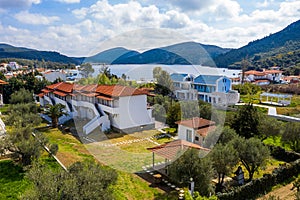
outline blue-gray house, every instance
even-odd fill
[[[224,76],[212,75],[200,75],[196,77],[194,75],[181,73],[172,73],[171,76],[174,85],[176,97],[181,100],[202,100],[214,104],[221,104],[225,105],[238,103],[239,99],[239,94],[237,91],[233,91],[232,88],[231,81],[228,77]]]

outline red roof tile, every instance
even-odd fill
[[[41,98],[46,94],[43,93],[41,93],[36,96],[39,96]]]
[[[194,129],[198,129],[202,127],[211,126],[216,124],[214,123],[216,122],[205,119],[197,117],[195,117],[193,118],[188,120],[184,120],[176,122],[176,124],[186,126]]]
[[[85,86],[80,90],[84,91],[89,92],[95,92],[96,89],[98,85],[96,84],[92,84],[90,85]]]
[[[40,90],[45,93],[48,93],[52,91],[45,89]]]
[[[73,89],[77,91],[78,91],[82,90],[85,86],[77,84],[74,84],[74,85]]]
[[[283,73],[283,71],[277,70],[265,70],[264,72],[267,74],[274,74],[279,73]]]
[[[196,131],[198,134],[204,137],[206,137],[208,133],[215,130],[216,128],[216,126],[210,126],[202,128],[201,128]]]
[[[127,96],[140,95],[146,95],[147,93],[147,92],[137,89],[126,86],[116,85],[99,85],[96,90],[96,92],[113,97]]]
[[[67,93],[71,93],[73,90],[73,84],[71,83],[63,82],[63,83],[57,86],[56,89]]]
[[[64,82],[60,82],[60,83],[53,84],[45,87],[49,90],[53,90],[57,91],[58,90],[61,92],[68,93],[72,93],[74,88],[75,91],[83,91],[88,92],[99,93],[99,95],[104,96],[109,98],[110,97],[130,96],[137,95],[147,95],[148,93],[149,92],[138,89],[132,88],[127,86],[115,85],[99,85],[93,84],[85,86],[69,83]],[[83,94],[87,95],[86,93]]]
[[[252,70],[248,71],[245,72],[246,75],[250,75],[263,76],[266,74],[263,72]]]
[[[59,91],[54,91],[53,93],[62,97],[68,96],[67,95],[67,94]]]
[[[54,89],[58,87],[59,85],[63,83],[64,82],[60,82],[58,83],[46,86],[46,88],[50,89]]]
[[[59,90],[63,92],[70,93],[71,93],[73,89],[73,85],[74,84],[65,82],[61,82],[59,83],[53,84],[45,87],[52,90]]]
[[[105,100],[109,100],[110,101],[114,99],[106,96],[100,95],[99,94],[96,98]]]
[[[89,97],[95,97],[99,94],[97,93],[84,93],[80,92],[79,94]]]

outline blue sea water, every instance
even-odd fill
[[[109,68],[112,74],[114,74],[120,77],[123,73],[124,74],[131,80],[142,81],[149,81],[153,80],[153,74],[152,72],[155,67],[160,67],[165,70],[169,72],[170,74],[175,73],[185,73],[192,74],[196,76],[200,75],[217,75],[226,76],[230,78],[233,77],[238,77],[241,72],[241,70],[230,70],[226,68],[217,68],[209,67],[198,65],[173,65],[151,64],[144,64],[142,65],[107,65]],[[103,65],[93,65],[93,67],[95,71],[93,75],[93,76],[97,76],[98,75],[100,70]]]

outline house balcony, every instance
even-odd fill
[[[54,97],[55,103],[57,104],[61,104],[65,106],[65,110],[68,112],[71,112],[68,106],[66,101],[58,98],[56,97]]]
[[[52,105],[52,101],[51,101],[50,97],[49,97],[45,95],[44,98],[45,101],[47,101],[47,103]]]
[[[87,101],[83,101],[71,100],[71,104],[79,107],[86,107],[91,109],[95,112],[93,113],[98,113],[97,108],[96,110],[95,104]],[[96,104],[104,111],[111,114],[118,114],[119,112],[119,108],[117,107],[112,107],[98,103]]]

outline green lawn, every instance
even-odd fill
[[[57,156],[59,160],[61,160],[64,165],[68,166],[77,161],[81,161],[85,159],[93,159],[93,156],[89,154],[89,153],[81,142],[73,136],[69,134],[65,134],[60,131],[59,129],[50,127],[47,127],[46,124],[42,124],[37,130],[43,132],[46,136],[49,139],[50,143],[54,143],[58,144],[59,149],[56,156]]]
[[[145,149],[149,146],[155,146],[155,144],[147,141],[135,143],[128,145],[123,145],[109,148],[99,145],[103,143],[108,144],[145,137],[149,137],[157,133],[154,131],[150,131],[128,135],[124,134],[108,134],[107,136],[111,138],[109,142],[105,140],[101,142],[97,142],[88,144],[82,144],[78,139],[71,135],[62,133],[59,129],[48,127],[46,128],[44,123],[39,130],[45,133],[46,135],[52,143],[57,143],[59,147],[57,157],[67,166],[68,166],[77,161],[81,161],[85,159],[94,159],[115,169],[124,169],[122,170],[118,170],[118,179],[117,183],[113,188],[114,194],[117,200],[130,199],[130,200],[139,199],[155,199],[157,196],[162,197],[166,194],[158,188],[149,187],[149,183],[138,176],[129,172],[140,171],[144,165],[152,164],[152,154]],[[158,159],[155,161],[163,161]]]
[[[25,179],[25,172],[24,172],[22,167],[15,164],[14,163],[13,161],[9,160],[3,160],[1,161],[0,162],[0,199],[18,199],[24,192],[24,191],[30,187],[30,183],[29,181]]]

